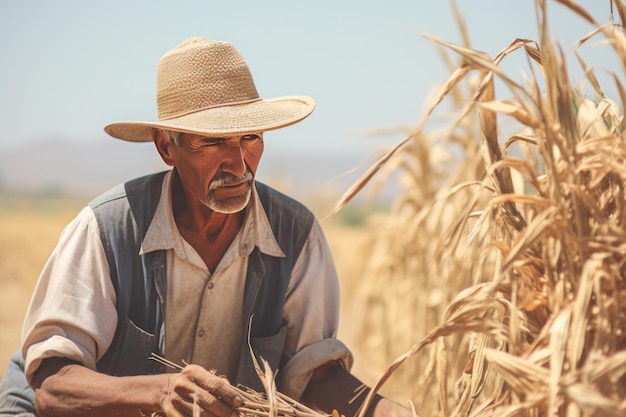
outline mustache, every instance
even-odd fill
[[[248,170],[241,176],[236,176],[231,174],[225,173],[211,180],[209,187],[209,191],[222,186],[227,186],[231,184],[238,184],[244,182],[248,182],[253,180],[253,174]]]

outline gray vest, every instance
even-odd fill
[[[165,250],[138,255],[141,244],[154,215],[159,200],[165,171],[126,182],[90,202],[100,228],[101,238],[110,268],[112,281],[116,291],[118,323],[112,344],[97,365],[99,371],[116,376],[159,373],[164,371],[163,366],[150,359],[151,353],[162,355],[167,287]],[[263,254],[256,247],[249,257],[244,296],[243,335],[241,342],[241,355],[236,381],[230,381],[259,391],[263,389],[252,362],[248,345],[248,332],[251,319],[250,343],[257,357],[266,359],[274,372],[280,365],[286,334],[286,325],[282,315],[284,300],[292,269],[309,234],[314,218],[311,212],[301,204],[263,184],[256,182],[256,188],[274,234],[286,258],[278,258]]]

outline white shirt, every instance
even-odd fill
[[[275,256],[284,256],[271,230],[268,219],[254,189],[243,225],[212,274],[193,247],[180,235],[172,216],[170,171],[163,180],[163,191],[154,217],[143,241],[140,253],[166,249],[167,263],[167,314],[165,320],[165,357],[177,363],[194,363],[227,376],[232,381],[238,365],[244,290],[248,256],[256,245],[262,252]],[[41,273],[25,317],[22,339],[26,375],[29,382],[43,359],[51,357],[66,357],[94,369],[112,342],[117,325],[116,298],[96,219],[90,207],[85,207],[63,231],[56,246]],[[297,400],[307,386],[312,370],[328,361],[339,360],[348,370],[352,364],[352,357],[348,349],[336,337],[339,318],[339,290],[337,274],[328,245],[318,222],[314,221],[311,231],[293,269],[285,300],[283,316],[289,326],[284,353],[285,367],[279,371],[278,390]]]

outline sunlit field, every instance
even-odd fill
[[[78,198],[56,198],[37,196],[9,196],[0,194],[0,330],[0,367],[3,373],[10,355],[19,348],[22,320],[39,273],[55,245],[59,235],[63,228],[75,215],[87,200]],[[360,214],[356,213],[348,219],[336,217],[322,222],[334,255],[342,281],[342,295],[345,299],[343,305],[346,311],[351,304],[350,294],[354,294],[354,285],[358,285],[358,278],[363,272],[365,254],[363,250],[367,243],[367,231]],[[348,310],[342,317],[346,320],[341,326],[342,337],[349,338],[351,335],[349,330],[355,326]],[[323,218],[323,212],[317,216]]]
[[[54,246],[63,227],[76,214],[81,203],[78,201],[54,198],[30,197],[21,197],[2,195],[0,199],[0,330],[0,358],[3,371],[10,356],[19,346],[22,320],[39,273]]]
[[[434,417],[622,417],[626,415],[626,122],[623,117],[626,100],[626,36],[623,26],[626,10],[622,2],[606,2],[614,7],[616,24],[599,24],[575,3],[559,0],[563,10],[595,28],[567,51],[549,33],[544,2],[536,1],[539,39],[509,39],[494,58],[471,47],[470,37],[459,19],[464,44],[458,45],[431,38],[449,68],[449,74],[428,99],[426,109],[416,125],[401,131],[406,138],[388,151],[336,202],[335,215],[322,223],[335,256],[341,280],[343,309],[339,335],[356,353],[355,374],[382,393],[415,408],[416,415]],[[53,200],[50,204],[14,202],[3,209],[0,225],[0,322],[0,354],[4,362],[18,345],[20,321],[36,276],[62,227],[77,212],[77,205]],[[400,192],[387,211],[349,222],[350,201],[373,181],[384,181],[389,173],[399,174]],[[582,46],[608,48],[616,57],[616,68],[598,68],[576,49]],[[502,67],[517,56],[526,65],[509,75]],[[571,80],[574,65],[582,76]],[[599,74],[608,75],[603,87]]]

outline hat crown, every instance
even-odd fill
[[[231,43],[220,41],[212,41],[199,37],[186,40],[164,55],[160,60],[157,73],[157,101],[159,120],[165,120],[210,108],[254,101],[260,99],[249,69],[243,58],[236,48]]]

